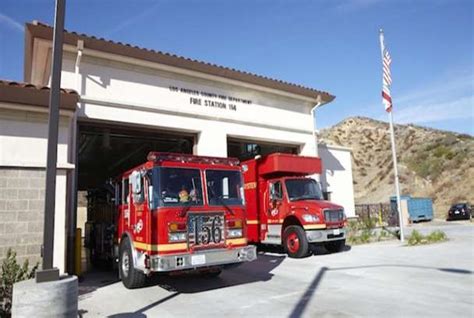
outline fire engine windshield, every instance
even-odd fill
[[[285,181],[289,200],[291,201],[304,200],[322,200],[323,197],[319,183],[312,179],[307,178],[305,179],[289,179]]]
[[[242,179],[240,171],[218,170],[206,170],[207,192],[208,193],[209,205],[244,205],[244,200],[242,184]]]
[[[173,206],[196,205],[203,205],[202,186],[199,169],[177,168],[157,167],[153,169],[153,189],[156,206]]]

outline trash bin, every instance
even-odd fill
[[[430,221],[433,219],[433,215],[432,198],[422,198],[412,197],[407,195],[400,197],[401,201],[402,211],[403,212],[405,206],[408,211],[409,222]],[[392,214],[394,213],[396,216],[396,196],[392,196],[390,199],[391,203]]]

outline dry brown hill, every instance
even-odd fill
[[[417,126],[409,125],[395,125],[396,143],[401,190],[402,194],[407,194],[420,197],[431,197],[434,202],[435,215],[439,218],[444,218],[450,204],[467,201],[474,205],[474,140],[472,136]],[[321,131],[322,142],[335,144],[352,148],[352,158],[355,198],[356,203],[372,203],[387,202],[389,197],[395,193],[393,167],[388,123],[358,116],[346,119],[332,127]]]

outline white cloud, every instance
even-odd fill
[[[341,11],[349,11],[367,8],[383,1],[385,0],[343,0],[337,5],[336,5],[335,9]]]
[[[394,120],[398,123],[412,123],[416,124],[441,122],[446,120],[461,119],[472,119],[474,122],[474,75],[471,73],[455,73],[450,76],[426,86],[408,92],[400,97],[394,96]],[[383,119],[387,119],[384,114]]]
[[[428,99],[432,100],[437,95],[437,99],[460,94],[467,90],[471,90],[471,96],[474,89],[474,74],[467,72],[469,73],[461,74],[457,73],[432,84],[427,87],[425,86],[401,96],[399,98],[395,97],[394,100],[394,104],[398,104],[402,105]]]
[[[20,23],[11,18],[4,14],[0,13],[0,24],[6,25],[8,27],[15,30],[20,32],[24,32],[24,26]]]
[[[149,15],[154,13],[156,8],[160,5],[158,2],[153,5],[147,8],[135,15],[133,15],[129,18],[123,21],[111,29],[106,32],[105,31],[105,36],[108,37],[126,28],[130,27],[135,23],[142,20]]]
[[[423,123],[438,122],[446,120],[459,119],[467,119],[471,118],[474,119],[474,100],[473,96],[465,96],[449,101],[441,102],[437,103],[429,102],[417,104],[406,107],[401,107],[396,110],[395,118],[394,120],[398,123],[412,123],[416,124]]]

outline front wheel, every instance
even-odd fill
[[[309,253],[309,246],[305,232],[300,226],[289,226],[284,230],[283,237],[283,243],[285,250],[290,257],[295,258],[301,258],[307,256]]]
[[[128,238],[124,238],[121,242],[120,246],[119,259],[119,266],[120,276],[125,287],[129,289],[139,288],[144,286],[146,281],[146,275],[142,272],[136,269],[135,270],[133,259],[132,251],[132,247],[130,242]]]
[[[343,248],[344,250],[346,240],[344,238],[343,240],[331,241],[324,244],[324,246],[328,252],[333,253],[337,253],[343,251]]]

